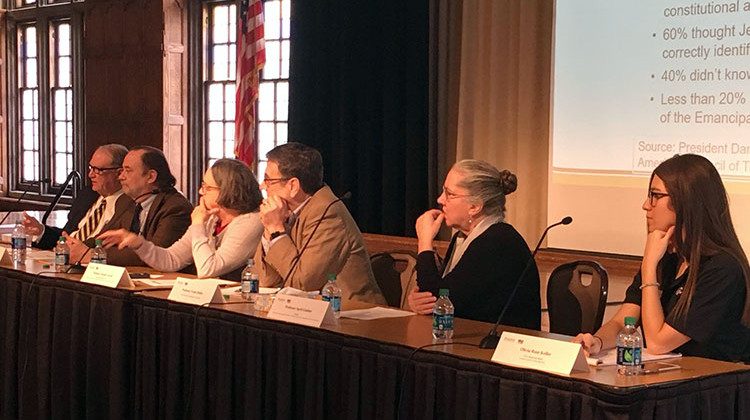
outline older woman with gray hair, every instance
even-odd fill
[[[171,272],[183,269],[194,262],[198,277],[216,277],[221,276],[237,279],[240,271],[253,255],[259,243],[263,230],[258,211],[262,198],[257,181],[249,167],[240,161],[232,159],[219,159],[205,172],[199,191],[201,198],[191,215],[192,224],[184,235],[176,242],[168,248],[162,248],[138,235],[122,229],[103,233],[100,237],[106,246],[117,246],[121,249],[129,247],[148,265],[160,271]]]
[[[422,314],[431,314],[439,289],[448,289],[458,317],[488,322],[496,321],[531,256],[530,250],[522,237],[512,226],[504,222],[506,196],[517,189],[517,176],[506,170],[501,172],[489,163],[477,160],[462,160],[453,165],[446,178],[438,202],[442,208],[429,210],[419,217],[416,222],[419,255],[416,267],[418,287],[409,293],[408,304],[413,311]],[[541,314],[539,275],[534,262],[522,280],[502,320],[502,324],[540,330]],[[433,241],[443,223],[452,228],[454,234],[443,263],[438,263],[433,250]]]

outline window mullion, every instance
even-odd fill
[[[50,68],[49,64],[50,54],[50,37],[48,21],[46,18],[38,19],[36,26],[37,30],[38,66],[38,85],[39,89],[38,93],[39,101],[39,152],[40,156],[39,179],[52,178],[51,172],[52,152],[52,148],[50,136],[51,115],[50,110]],[[41,194],[51,194],[51,187],[45,183],[42,183],[41,190]]]

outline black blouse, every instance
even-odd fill
[[[678,318],[673,309],[681,296],[690,268],[677,278],[678,260],[676,254],[666,254],[661,263],[661,302],[665,316],[665,322],[676,330],[689,337],[689,341],[673,351],[684,355],[704,357],[721,360],[750,362],[750,328],[743,326],[741,321],[746,295],[745,281],[741,266],[734,258],[727,254],[719,254],[702,258],[692,300],[684,316]],[[626,293],[625,303],[641,304],[641,275],[640,270]]]
[[[419,254],[416,267],[418,285],[421,291],[429,291],[437,296],[440,288],[450,289],[450,297],[457,317],[494,323],[499,315],[531,255],[528,246],[520,235],[511,225],[504,223],[497,223],[491,226],[469,244],[461,258],[446,277],[442,279],[442,267],[438,267],[433,251],[426,251]],[[539,330],[541,322],[540,283],[536,265],[533,261],[531,266],[518,288],[501,322],[503,324]],[[445,260],[449,261],[453,246],[452,242]]]

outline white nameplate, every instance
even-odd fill
[[[266,318],[285,321],[317,328],[324,324],[335,324],[335,317],[329,303],[325,301],[289,295],[277,295]]]
[[[566,375],[570,375],[573,372],[588,372],[589,368],[580,344],[521,334],[506,332],[502,333],[499,343],[492,357],[493,362],[519,367]]]
[[[0,247],[1,251],[0,252],[0,264],[11,265],[13,264],[11,253],[10,249],[4,248],[5,247]]]
[[[190,304],[203,305],[210,303],[226,303],[220,290],[221,281],[209,279],[189,279],[178,277],[175,281],[171,291],[167,300]]]
[[[123,267],[109,265],[96,263],[89,263],[80,281],[84,283],[94,284],[112,288],[124,287],[133,289],[134,285],[126,269]]]

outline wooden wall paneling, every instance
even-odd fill
[[[109,143],[121,143],[127,146],[146,145],[163,148],[163,104],[162,9],[160,3],[149,0],[132,1],[122,0],[101,0],[89,3],[85,16],[86,34],[84,41],[84,55],[86,98],[86,151],[89,156],[98,145]]]
[[[8,98],[7,89],[7,78],[6,73],[7,69],[6,65],[7,61],[7,48],[0,48],[0,98],[5,99],[0,101],[0,157],[2,160],[0,167],[0,177],[2,177],[2,182],[0,182],[0,196],[7,196],[9,189],[9,156],[7,131],[7,102]],[[6,46],[7,15],[4,11],[0,11],[0,46]]]
[[[163,149],[168,160],[172,171],[178,181],[176,187],[187,195],[189,186],[189,172],[187,124],[187,102],[188,96],[187,83],[188,79],[187,40],[187,6],[184,1],[172,0],[164,0],[163,7],[164,25],[163,38],[164,50],[163,69],[164,91],[164,130]]]

